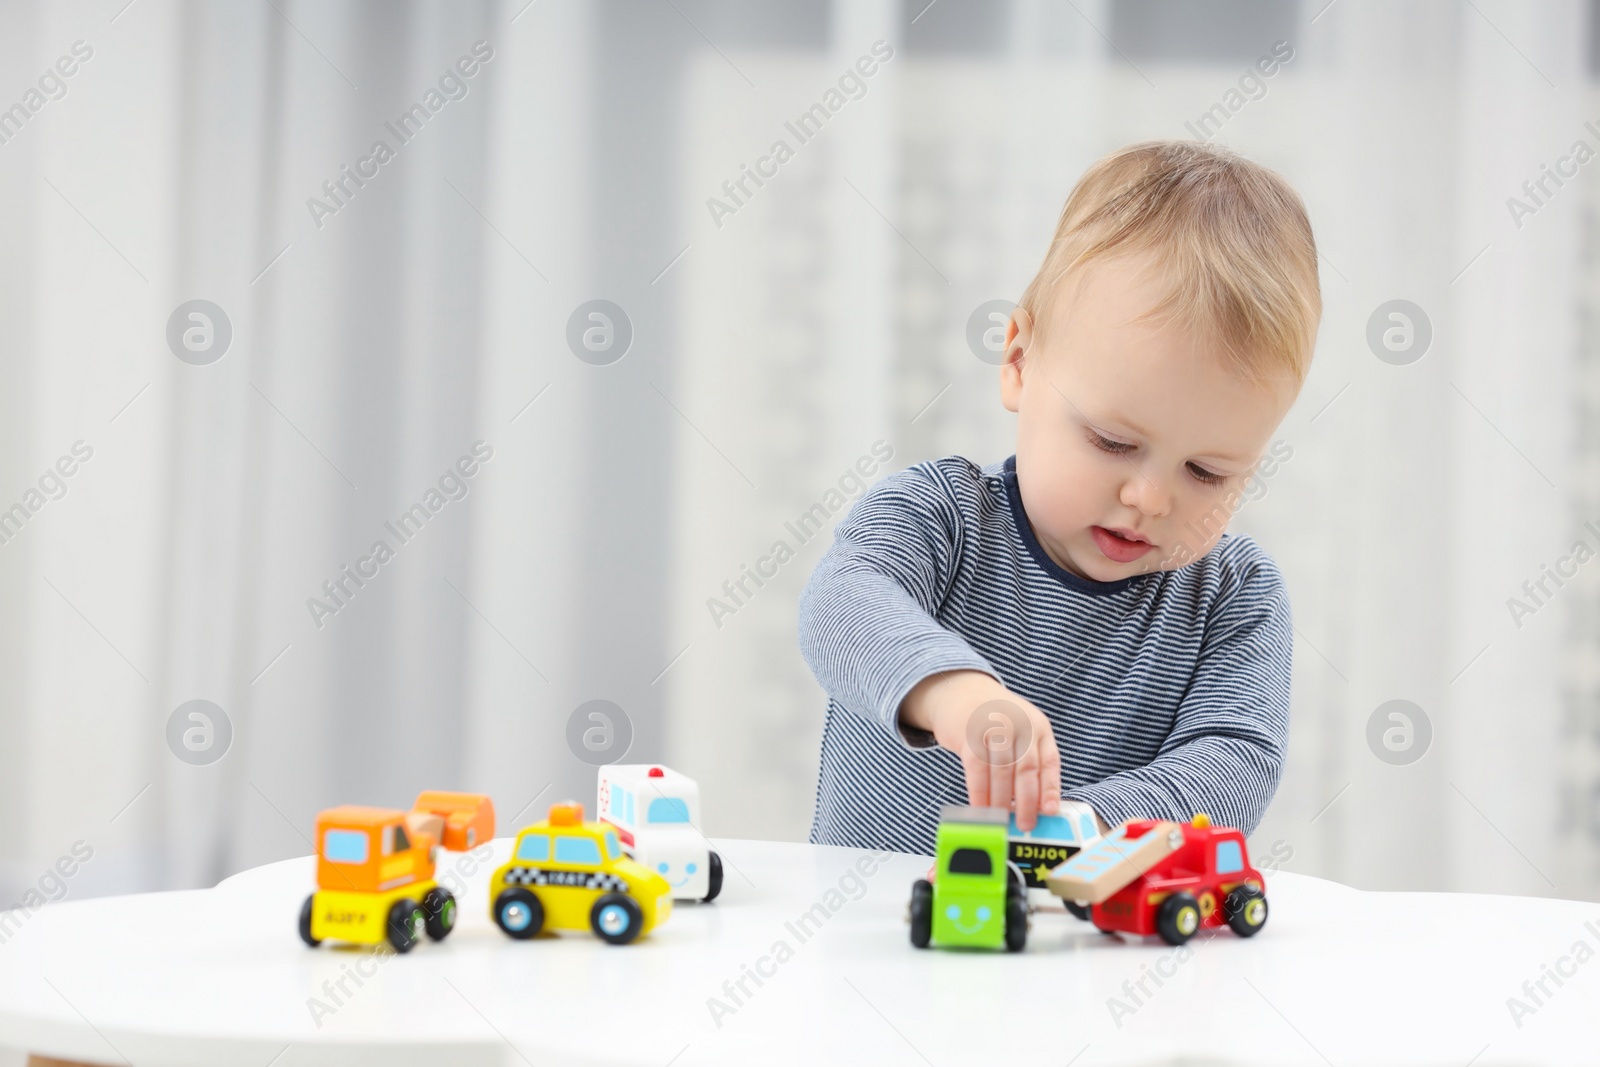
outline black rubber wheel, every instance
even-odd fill
[[[1091,921],[1092,911],[1090,905],[1086,905],[1073,901],[1063,901],[1065,907],[1068,912],[1079,920],[1086,921]]]
[[[723,865],[719,855],[714,851],[710,851],[708,858],[709,869],[707,894],[702,898],[703,902],[710,902],[718,896],[721,890],[723,882]]]
[[[453,928],[457,917],[457,903],[452,893],[445,889],[435,886],[424,895],[422,905],[425,915],[425,927],[427,935],[434,941],[440,941],[449,935]]]
[[[301,938],[307,945],[314,948],[321,944],[321,940],[312,936],[312,919],[314,908],[314,894],[306,897],[301,909],[298,922],[298,931]]]
[[[1170,945],[1179,946],[1191,939],[1199,930],[1201,919],[1200,907],[1195,897],[1188,892],[1175,892],[1162,901],[1157,910],[1155,924],[1158,935]]]
[[[1027,896],[1026,884],[1015,868],[1010,868],[1008,872],[1007,891],[1007,899],[1017,898],[1023,900],[1026,904]]]
[[[1229,925],[1239,937],[1252,937],[1264,926],[1268,916],[1267,902],[1261,889],[1250,885],[1235,887],[1224,900],[1224,912]]]
[[[643,925],[642,909],[632,897],[623,893],[611,892],[600,895],[592,906],[590,918],[591,927],[596,935],[611,944],[618,945],[628,944],[638,937]]]
[[[1005,928],[1005,942],[1007,951],[1020,952],[1025,948],[1028,931],[1028,913],[1025,895],[1019,893],[1009,894],[1006,903]]]
[[[931,940],[931,927],[933,908],[933,889],[931,883],[923,878],[913,883],[909,907],[910,931],[911,944],[918,948],[927,948]]]
[[[422,907],[415,901],[405,898],[394,901],[389,911],[386,922],[387,941],[396,953],[404,954],[414,948],[423,934],[426,919]]]
[[[503,889],[496,899],[493,910],[493,918],[501,930],[513,939],[530,939],[537,935],[542,928],[544,920],[544,910],[540,901],[530,890],[518,887]]]

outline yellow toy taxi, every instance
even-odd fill
[[[385,942],[397,953],[408,953],[425,933],[433,940],[442,940],[454,927],[457,906],[454,896],[435,881],[435,856],[438,846],[461,852],[494,837],[494,813],[491,799],[484,795],[430,791],[420,794],[412,811],[346,805],[322,811],[316,821],[317,890],[304,900],[297,927],[302,940],[313,947],[328,939],[373,946]]]
[[[666,920],[672,911],[671,887],[664,878],[625,855],[614,828],[606,824],[584,821],[582,805],[574,801],[552,805],[546,820],[525,827],[518,833],[510,861],[495,871],[490,884],[491,916],[500,929],[514,939],[529,939],[545,930],[589,930],[610,944],[630,944]]]

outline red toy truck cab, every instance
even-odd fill
[[[1239,936],[1249,937],[1259,931],[1268,918],[1263,876],[1250,863],[1244,837],[1238,829],[1213,827],[1206,815],[1197,815],[1189,824],[1147,819],[1128,821],[1098,843],[1052,870],[1048,883],[1051,891],[1067,900],[1090,904],[1089,917],[1100,930],[1143,936],[1156,935],[1173,945],[1182,945],[1204,927],[1230,926]]]

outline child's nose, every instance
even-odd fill
[[[1153,481],[1142,473],[1135,473],[1124,483],[1120,497],[1122,503],[1154,518],[1164,517],[1172,509],[1172,493],[1165,487]]]

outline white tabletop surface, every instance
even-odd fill
[[[889,855],[859,884],[850,866],[867,853],[797,844],[718,840],[727,867],[724,894],[712,905],[679,904],[666,924],[635,945],[614,948],[584,933],[514,943],[487,917],[486,880],[511,843],[500,838],[494,859],[468,877],[457,929],[443,944],[425,942],[409,955],[369,959],[366,950],[309,949],[296,938],[295,918],[314,877],[311,857],[257,867],[207,890],[125,896],[47,906],[0,948],[0,1046],[109,1064],[280,1067],[332,1063],[492,1065],[585,1063],[688,1067],[698,1064],[1065,1065],[1188,1063],[1308,1064],[1411,1063],[1471,1065],[1596,1062],[1600,1016],[1600,904],[1457,894],[1369,894],[1291,872],[1268,875],[1270,919],[1262,934],[1246,942],[1223,930],[1180,953],[1164,944],[1103,935],[1061,912],[1037,911],[1025,954],[914,950],[904,920],[910,882],[927,870],[927,859]],[[373,975],[319,1021],[307,1003],[360,962]],[[1571,972],[1536,1005],[1521,989],[1547,966]],[[736,1005],[722,987],[758,965],[769,975]],[[805,941],[789,925],[819,902],[828,916]],[[1515,995],[1534,1009],[1514,1020],[1506,1001]],[[734,1010],[714,1020],[712,996]],[[460,858],[441,852],[441,874]]]

